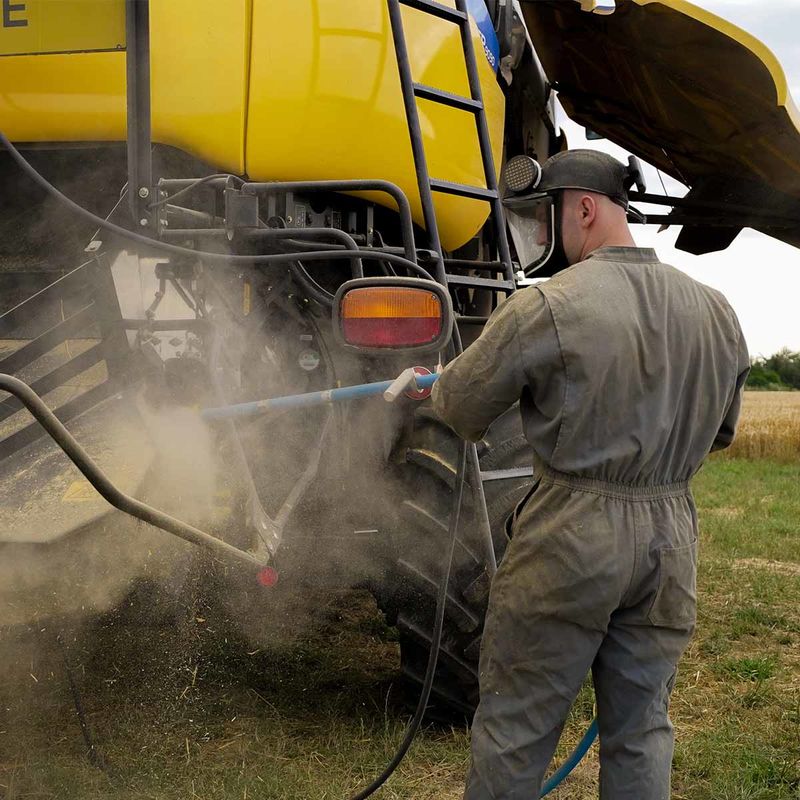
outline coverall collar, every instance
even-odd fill
[[[596,259],[606,261],[616,261],[636,263],[658,263],[659,260],[654,249],[650,248],[645,248],[621,246],[606,246],[597,249],[588,255],[587,259]]]

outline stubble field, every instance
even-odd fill
[[[0,798],[171,798],[276,798],[346,798],[378,772],[401,738],[407,715],[398,699],[396,642],[367,595],[355,591],[319,594],[315,619],[266,650],[249,651],[202,607],[188,608],[181,625],[165,620],[142,597],[90,627],[64,635],[66,651],[56,643],[57,630],[0,631],[0,653],[15,655],[0,661]],[[680,800],[798,800],[800,792],[800,394],[747,393],[739,443],[733,453],[712,457],[694,482],[701,527],[698,630],[681,665],[672,705],[677,741],[674,766],[674,797]],[[467,729],[430,727],[420,736],[403,765],[379,795],[390,800],[455,800],[461,796],[468,759]],[[577,800],[598,796],[596,746],[568,783],[550,797]],[[69,659],[90,728],[105,768],[89,764],[63,665]],[[571,748],[592,716],[592,692],[587,685],[579,697],[559,749],[560,758]]]
[[[744,400],[737,437],[731,448],[724,452],[724,457],[736,458],[761,459],[765,458],[783,461],[800,460],[800,391],[771,392],[767,391],[747,391],[744,395]]]

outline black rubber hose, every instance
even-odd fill
[[[329,309],[333,307],[334,295],[330,293],[317,283],[299,261],[293,261],[288,265],[293,278],[298,285],[309,298],[314,300],[322,306]]]
[[[289,253],[250,255],[223,254],[197,250],[167,243],[135,232],[104,219],[87,210],[65,195],[48,181],[25,159],[2,131],[0,131],[0,142],[23,171],[46,192],[64,204],[77,214],[89,220],[100,228],[111,231],[119,236],[152,248],[179,255],[199,257],[211,263],[236,264],[276,264],[289,263],[297,258],[297,254]],[[342,260],[349,260],[354,257],[367,258],[376,258],[375,252],[367,250],[314,251],[303,254],[303,261]],[[399,265],[427,279],[434,280],[430,273],[410,259],[384,252],[380,257],[385,260]]]
[[[407,753],[421,725],[433,685],[443,629],[448,587],[456,541],[462,503],[464,481],[467,463],[467,443],[462,440],[459,451],[456,484],[449,524],[446,557],[438,589],[434,624],[430,651],[422,691],[415,711],[401,743],[390,762],[375,780],[351,798],[351,800],[364,800],[375,792],[392,775]]]

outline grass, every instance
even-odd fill
[[[759,459],[766,458],[784,461],[796,461],[800,456],[800,391],[784,391],[780,392],[760,391],[746,391],[744,395],[744,400],[737,437],[731,448],[719,456],[726,458],[740,458]]]
[[[141,598],[86,630],[64,632],[92,731],[109,766],[107,773],[88,765],[53,630],[2,631],[0,677],[0,798],[192,799],[273,798],[346,798],[378,773],[401,739],[408,712],[399,701],[397,644],[365,592],[318,593],[313,599],[316,612],[306,625],[282,630],[268,650],[249,650],[211,608],[179,609],[178,625],[166,611],[154,622],[142,617],[152,598]],[[695,491],[701,523],[698,629],[681,664],[671,706],[677,737],[673,781],[676,800],[799,800],[800,788],[800,464],[713,458],[696,478]],[[380,797],[449,800],[460,798],[468,762],[468,732],[463,728],[430,727],[424,731]],[[568,784],[550,797],[562,800],[596,797],[596,746]],[[559,759],[574,745],[592,715],[592,692],[588,684],[581,692],[559,748]]]

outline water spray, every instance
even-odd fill
[[[102,471],[31,387],[12,376],[0,374],[0,389],[17,397],[102,496],[119,510],[193,543],[210,549],[225,559],[256,570],[258,583],[266,587],[274,586],[278,578],[277,572],[252,552],[242,550],[121,492]],[[424,399],[439,376],[424,368],[410,367],[392,380],[356,385],[206,409],[200,415],[207,420],[254,416],[274,410],[318,406],[381,395],[389,402],[394,402],[402,395],[414,400]],[[443,627],[446,599],[456,535],[462,504],[463,487],[468,462],[478,470],[476,451],[462,440],[459,450],[458,468],[448,531],[448,555],[438,589],[430,652],[421,694],[414,715],[394,756],[379,776],[351,800],[363,800],[373,794],[393,773],[409,749],[421,725],[433,685]],[[189,256],[225,266],[290,264],[298,258],[297,253],[238,255],[201,251],[152,238],[129,230],[94,214],[68,198],[34,168],[0,130],[0,144],[33,181],[62,204],[102,228],[147,248],[180,256]],[[597,735],[597,724],[594,720],[573,752],[542,788],[540,797],[550,792],[566,778],[586,753]],[[356,258],[374,258],[374,251],[344,249],[303,252],[303,261],[352,260]],[[381,251],[380,258],[434,283],[431,275],[412,258],[413,249],[404,256]],[[364,188],[359,181],[337,182],[335,189]],[[459,329],[454,326],[452,333],[457,352],[461,351]],[[393,193],[398,188],[386,182],[371,182],[381,184],[377,188]],[[287,184],[267,184],[275,191]]]

